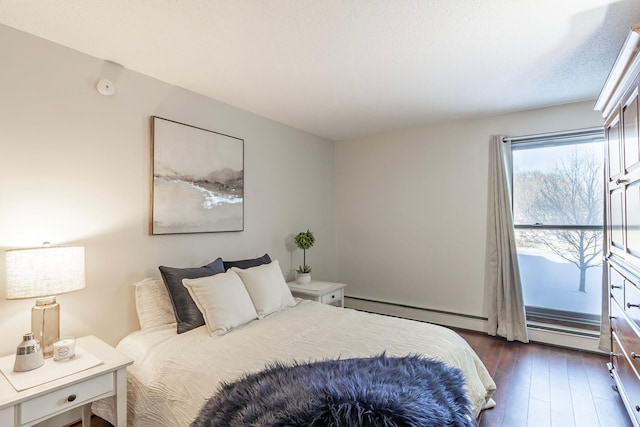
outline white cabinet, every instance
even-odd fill
[[[606,159],[606,183],[607,187],[606,208],[607,242],[605,267],[608,271],[610,291],[609,299],[612,349],[609,369],[634,426],[640,427],[640,329],[640,138],[638,90],[640,77],[640,25],[636,25],[629,34],[598,99],[596,109],[602,111],[605,121],[605,135],[607,140]]]
[[[40,423],[44,426],[58,426],[67,424],[80,418],[75,414],[81,413],[83,427],[90,427],[91,403],[100,399],[113,396],[116,403],[117,426],[126,427],[126,368],[133,361],[115,349],[93,336],[88,336],[77,339],[77,346],[99,359],[102,363],[94,367],[42,384],[17,392],[6,378],[0,374],[0,427],[29,427]]]
[[[331,282],[315,281],[311,281],[310,283],[302,284],[298,284],[294,282],[287,283],[294,297],[317,301],[324,304],[328,304],[340,307],[344,307],[344,290],[346,286],[345,284]]]

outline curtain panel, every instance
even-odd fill
[[[485,284],[489,298],[488,331],[489,335],[499,335],[510,341],[516,340],[527,343],[528,339],[525,310],[517,256],[513,219],[511,197],[511,145],[509,141],[504,142],[504,136],[491,136],[489,158],[489,182],[487,224],[487,237],[485,279]]]

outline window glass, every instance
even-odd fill
[[[518,256],[525,303],[529,320],[571,325],[591,325],[595,328],[600,320],[602,260],[603,182],[604,149],[602,135],[558,140],[541,140],[512,145],[513,177],[513,207]]]

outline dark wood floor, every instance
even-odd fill
[[[613,382],[605,366],[608,358],[602,355],[531,343],[508,342],[500,338],[490,337],[483,333],[457,330],[466,339],[482,360],[497,384],[497,390],[494,397],[497,403],[496,408],[483,411],[477,427],[632,427],[618,394],[612,388]],[[112,427],[108,423],[94,416],[91,427]]]
[[[531,343],[507,342],[503,339],[475,332],[457,331],[468,341],[482,360],[496,382],[497,388],[494,398],[497,403],[496,407],[481,413],[478,427],[506,426],[511,427],[632,427],[617,391],[612,390],[613,381],[605,367],[608,357],[596,354]]]

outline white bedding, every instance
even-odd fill
[[[222,336],[211,337],[204,326],[180,335],[176,334],[175,324],[135,332],[122,339],[117,348],[135,360],[128,370],[128,425],[136,427],[161,426],[188,426],[195,417],[206,400],[215,393],[220,382],[233,380],[245,373],[259,371],[272,361],[300,361],[373,356],[384,352],[392,357],[418,353],[440,360],[463,371],[470,400],[476,417],[483,408],[491,406],[495,384],[483,364],[464,339],[449,329],[425,323],[344,309],[300,299],[297,305],[274,313],[260,320],[255,320]],[[113,423],[111,401],[107,399],[93,404],[94,413]]]

